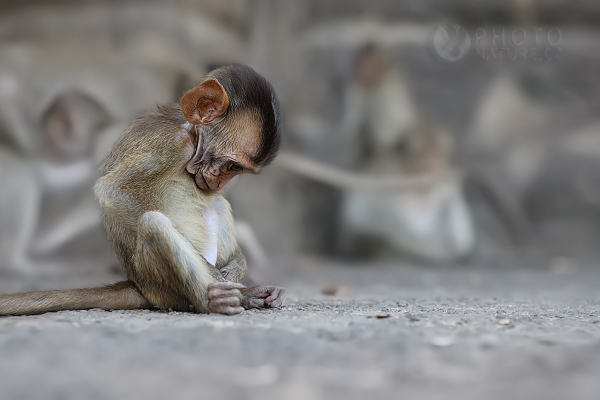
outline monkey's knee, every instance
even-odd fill
[[[152,241],[164,242],[166,240],[172,239],[174,228],[169,218],[160,212],[153,211],[144,213],[140,219],[138,231],[139,239],[145,242]]]
[[[152,231],[166,227],[171,228],[172,226],[171,222],[167,216],[160,212],[156,211],[151,211],[143,214],[140,220],[139,226],[144,230],[148,231]]]

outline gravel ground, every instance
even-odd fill
[[[291,300],[279,310],[253,310],[234,317],[151,311],[68,311],[37,316],[0,318],[0,386],[2,399],[206,399],[257,399],[274,398],[297,399],[599,399],[600,392],[600,269],[479,269],[471,267],[418,267],[404,265],[378,264],[350,267],[330,262],[301,260],[294,275],[276,278],[291,287]]]

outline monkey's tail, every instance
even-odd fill
[[[9,315],[29,315],[66,310],[83,310],[97,308],[108,310],[142,309],[152,307],[151,303],[146,299],[130,281],[126,281],[107,286],[96,288],[36,292],[0,295],[0,316]]]

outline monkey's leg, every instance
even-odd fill
[[[161,308],[188,311],[193,307],[197,312],[216,312],[226,314],[236,314],[244,311],[240,304],[242,295],[240,291],[244,286],[236,282],[229,282],[224,279],[219,270],[210,264],[196,251],[188,240],[176,230],[169,218],[159,212],[147,212],[142,216],[138,229],[138,240],[136,253],[134,257],[135,279],[139,289],[150,302]]]

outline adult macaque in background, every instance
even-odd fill
[[[401,155],[398,151],[406,142],[407,137],[418,129],[421,118],[409,85],[402,70],[394,66],[388,59],[382,48],[374,43],[368,43],[357,50],[352,65],[351,74],[346,90],[343,115],[336,133],[340,141],[348,142],[353,145],[345,147],[355,148],[355,159],[349,165],[373,171],[379,167],[373,164],[379,163],[384,172],[390,172],[388,166],[390,162],[395,163]]]
[[[468,254],[474,247],[473,227],[469,210],[464,198],[461,180],[451,176],[452,162],[452,137],[436,124],[425,122],[415,102],[406,78],[390,62],[381,48],[371,42],[358,50],[354,60],[352,78],[347,95],[344,122],[349,133],[353,128],[363,151],[357,164],[362,173],[380,179],[384,177],[410,178],[430,176],[430,180],[403,190],[378,190],[364,191],[357,187],[346,189],[341,202],[340,225],[340,248],[343,253],[353,253],[357,250],[368,254],[384,249],[389,249],[428,260],[441,261],[454,260]],[[360,113],[353,111],[360,108]]]
[[[544,161],[549,149],[556,146],[556,141],[552,139],[552,128],[550,123],[552,111],[544,102],[536,98],[540,82],[528,82],[527,75],[523,77],[502,74],[494,79],[484,93],[476,111],[468,135],[466,152],[470,155],[472,180],[471,195],[483,205],[488,206],[478,210],[480,219],[485,225],[485,238],[487,242],[500,244],[499,252],[504,253],[507,246],[523,245],[532,238],[533,228],[524,203],[524,198],[529,191],[544,168]]]
[[[356,51],[345,93],[340,123],[332,135],[322,134],[322,142],[330,147],[326,162],[318,162],[285,153],[277,161],[288,170],[328,185],[342,189],[340,195],[337,220],[330,223],[337,227],[330,236],[338,236],[337,243],[331,245],[344,255],[377,255],[383,253],[405,254],[427,260],[442,261],[456,260],[470,253],[474,246],[473,222],[463,193],[462,180],[453,172],[452,155],[452,137],[439,126],[425,122],[415,103],[406,78],[387,58],[383,50],[374,43],[367,43]]]
[[[0,199],[2,209],[0,231],[1,240],[0,253],[4,270],[22,274],[57,273],[73,255],[68,252],[81,253],[84,247],[89,256],[107,255],[108,243],[103,237],[99,212],[92,194],[93,185],[98,176],[96,170],[98,140],[105,128],[112,120],[104,107],[92,97],[79,91],[73,90],[57,95],[45,109],[32,130],[37,139],[26,146],[16,146],[17,140],[9,141],[0,149],[3,187]],[[6,116],[8,126],[4,134],[6,138],[26,138],[29,132],[28,125],[15,106],[12,116]],[[14,119],[23,119],[21,130],[15,128]]]
[[[274,286],[259,286],[247,288],[238,283],[246,272],[246,262],[236,242],[234,225],[229,205],[219,192],[234,176],[243,173],[256,173],[275,157],[281,139],[280,110],[274,91],[265,79],[246,66],[234,65],[215,70],[208,74],[200,84],[183,96],[181,103],[162,107],[137,119],[118,140],[102,164],[102,175],[94,189],[100,203],[105,227],[126,275],[127,281],[101,288],[5,295],[0,297],[0,315],[30,314],[69,309],[131,309],[155,307],[174,310],[236,314],[245,308],[278,307],[284,302],[285,290]]]
[[[77,91],[71,91],[59,95],[42,115],[41,123],[42,137],[40,152],[44,155],[38,164],[39,174],[43,191],[41,201],[40,217],[31,248],[32,257],[47,258],[69,243],[83,239],[77,247],[89,246],[94,242],[103,242],[99,213],[91,192],[95,181],[98,177],[97,170],[97,156],[98,139],[113,121],[103,106],[90,96]],[[86,240],[85,235],[93,235]]]
[[[355,249],[366,254],[383,249],[388,249],[426,260],[441,262],[457,260],[467,255],[473,250],[475,242],[471,214],[464,195],[461,176],[455,172],[451,160],[451,136],[435,125],[423,124],[408,135],[402,152],[393,156],[382,149],[375,153],[366,171],[371,175],[380,179],[386,175],[421,182],[400,190],[383,189],[366,191],[354,189],[347,190],[343,200],[341,214],[340,241],[341,251],[353,253]],[[365,241],[367,245],[360,249],[360,243]]]
[[[388,159],[388,170],[362,171],[343,169],[290,153],[282,153],[277,160],[278,166],[305,177],[343,190],[339,235],[340,252],[350,255],[370,255],[375,251],[386,249],[433,261],[449,261],[465,256],[472,250],[475,243],[473,221],[462,191],[462,175],[450,163],[448,136],[435,127],[424,127],[417,134],[409,136],[404,156]]]

